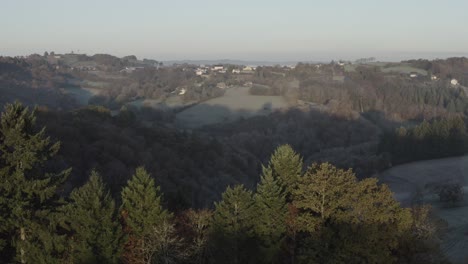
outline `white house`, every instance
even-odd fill
[[[410,76],[410,78],[414,78],[418,77],[418,74],[414,73],[411,73]]]
[[[232,73],[237,74],[238,74],[242,71],[239,69],[234,69],[233,68]]]
[[[145,68],[143,67],[125,67],[125,69],[120,70],[120,72],[124,72],[131,73],[137,70],[140,70]]]
[[[214,65],[212,68],[213,71],[220,71],[224,69],[225,68],[221,65]]]
[[[460,83],[457,82],[459,81],[455,79],[452,79],[450,83],[452,84],[450,85],[456,86]]]
[[[179,95],[184,95],[186,93],[186,89],[184,88],[182,88],[179,93]]]
[[[252,73],[255,69],[256,68],[251,66],[247,66],[243,68],[242,71],[242,72],[247,73]]]
[[[435,80],[433,81],[438,80],[438,77],[434,75],[432,75],[431,78],[431,80]]]

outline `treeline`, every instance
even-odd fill
[[[31,56],[27,58],[9,57],[0,57],[0,104],[1,106],[16,99],[31,105],[37,104],[46,105],[51,108],[58,109],[70,109],[77,106],[77,103],[71,98],[65,95],[57,89],[63,85],[67,75],[58,71],[51,65],[46,62],[41,56]]]
[[[461,85],[468,86],[468,58],[464,57],[452,57],[454,58],[432,60],[432,61],[420,59],[418,60],[413,60],[407,61],[414,66],[423,69],[440,78],[446,78],[450,79],[454,78],[458,80]]]
[[[13,86],[33,88],[56,88],[64,83],[64,75],[56,70],[54,66],[50,64],[40,56],[31,56],[27,58],[9,57],[0,57],[0,86]]]
[[[456,78],[462,85],[466,85],[468,62],[467,58],[454,58],[430,61],[425,60],[407,61],[410,65],[423,69],[439,77],[437,81],[431,80],[429,76],[416,78],[410,78],[405,74],[383,72],[382,67],[373,65],[358,65],[349,70],[335,63],[321,65],[300,63],[293,69],[286,67],[258,67],[252,75],[242,75],[229,73],[212,73],[209,78],[197,76],[194,71],[195,66],[185,65],[166,67],[159,67],[159,63],[151,61],[142,62],[131,56],[120,58],[104,54],[99,54],[92,56],[70,54],[59,60],[69,60],[70,65],[77,61],[95,63],[103,66],[105,72],[95,73],[71,70],[71,66],[49,63],[46,56],[32,55],[26,58],[16,58],[4,57],[0,58],[0,87],[56,88],[69,86],[77,80],[106,83],[100,90],[100,95],[93,98],[91,103],[103,105],[117,110],[125,103],[139,99],[151,99],[163,101],[171,97],[183,104],[198,102],[222,95],[225,91],[217,87],[220,82],[229,85],[241,85],[248,81],[256,84],[250,91],[256,95],[282,95],[294,104],[298,100],[323,104],[338,100],[340,111],[345,113],[355,111],[363,113],[377,111],[384,113],[386,118],[398,121],[430,119],[449,115],[453,113],[467,114],[468,108],[468,100],[463,87],[450,85],[450,78]],[[119,72],[126,66],[145,66],[130,73]],[[186,90],[183,96],[178,96],[182,89]],[[67,100],[58,98],[54,101]],[[59,106],[65,107],[67,102]]]
[[[357,66],[353,71],[346,72],[335,65],[323,65],[318,68],[314,65],[302,64],[289,72],[289,75],[300,81],[298,99],[324,104],[332,100],[338,100],[341,104],[342,112],[356,111],[363,112],[379,111],[385,114],[389,119],[398,120],[408,120],[415,119],[420,120],[449,115],[455,112],[465,114],[468,108],[468,102],[465,92],[459,87],[452,87],[447,80],[434,81],[426,80],[416,80],[401,75],[382,72],[380,67],[368,65]],[[343,81],[332,81],[329,76],[342,76]]]
[[[390,153],[394,163],[401,163],[419,160],[423,160],[441,158],[462,155],[467,152],[468,137],[464,120],[460,117],[451,117],[453,118],[436,119],[430,122],[425,121],[413,127],[401,127],[392,132],[383,134],[379,148],[381,152],[386,152]]]
[[[336,263],[340,262],[359,263],[439,263],[444,260],[436,242],[436,228],[430,220],[428,208],[405,209],[399,206],[389,189],[372,178],[358,181],[352,171],[339,169],[328,163],[310,165],[304,174],[302,158],[287,145],[277,148],[263,169],[260,181],[253,192],[240,185],[228,187],[212,209],[169,211],[165,208],[162,194],[152,177],[141,167],[136,169],[132,177],[121,190],[118,201],[114,200],[98,172],[92,171],[87,182],[69,194],[63,192],[63,184],[71,169],[58,170],[49,163],[58,152],[60,145],[51,141],[46,135],[44,129],[35,129],[35,115],[19,104],[8,105],[0,120],[0,180],[0,252],[2,261],[26,263]]]
[[[283,144],[289,144],[306,158],[307,163],[320,162],[330,162],[341,168],[352,168],[359,177],[367,177],[387,167],[387,161],[385,156],[377,154],[380,129],[372,123],[365,119],[358,116],[350,117],[335,114],[328,110],[308,109],[289,109],[291,110],[274,112],[268,116],[262,116],[254,117],[227,124],[223,124],[206,127],[200,132],[212,135],[222,143],[232,147],[242,153],[250,153],[262,162],[266,162],[276,146]]]
[[[131,101],[136,98],[163,99],[169,96],[177,95],[180,91],[180,88],[184,88],[186,92],[183,97],[183,100],[188,102],[205,100],[209,98],[220,96],[225,92],[216,87],[217,82],[215,82],[216,78],[205,80],[198,76],[191,70],[185,70],[181,67],[168,67],[160,68],[148,67],[125,75],[125,79],[111,80],[106,80],[111,83],[106,91],[100,94],[119,103]]]
[[[197,102],[224,95],[224,90],[217,87],[218,82],[224,82],[228,84],[242,83],[234,77],[219,75],[206,79],[196,76],[193,70],[181,66],[169,67],[156,67],[159,63],[147,60],[139,62],[133,55],[121,58],[105,54],[97,54],[92,56],[68,54],[55,63],[49,62],[48,56],[32,55],[25,58],[21,57],[0,57],[0,88],[6,98],[5,102],[20,99],[26,102],[33,101],[38,97],[28,95],[32,93],[46,93],[56,100],[42,100],[35,102],[55,108],[70,109],[67,105],[77,106],[70,97],[60,92],[59,88],[74,86],[78,88],[80,83],[90,82],[105,83],[103,87],[99,86],[100,93],[92,98],[90,103],[102,105],[114,109],[118,109],[126,103],[139,99],[154,99],[163,100],[172,96],[176,96],[185,88],[185,94],[179,98],[184,103],[190,103]],[[99,67],[98,71],[102,70],[107,73],[101,73],[73,70],[72,65],[77,62],[96,63]],[[124,67],[140,66],[140,68],[129,73],[120,72]]]
[[[67,190],[84,182],[94,167],[99,171],[115,197],[137,166],[143,165],[151,175],[158,175],[160,185],[165,194],[169,208],[205,207],[210,205],[228,185],[243,184],[251,189],[258,181],[262,163],[267,162],[270,155],[278,145],[290,144],[302,155],[309,164],[313,162],[330,162],[341,168],[352,168],[359,177],[367,177],[387,167],[385,157],[377,154],[379,128],[362,118],[350,119],[323,112],[293,109],[282,112],[276,112],[266,117],[255,117],[228,124],[209,127],[202,130],[190,132],[179,131],[164,124],[164,120],[154,120],[154,113],[149,113],[153,118],[151,125],[143,124],[142,113],[136,115],[130,110],[122,110],[117,116],[112,116],[109,110],[103,107],[88,107],[79,110],[64,112],[52,111],[40,108],[38,112],[38,124],[46,126],[49,134],[53,138],[61,141],[61,148],[58,153],[57,166],[74,168],[67,182]]]
[[[216,200],[226,185],[240,183],[252,185],[256,182],[256,177],[252,177],[259,169],[259,161],[253,156],[245,152],[240,152],[212,138],[203,137],[195,133],[183,133],[171,128],[167,128],[161,124],[150,127],[143,126],[139,119],[130,111],[122,111],[116,117],[111,116],[110,111],[103,107],[88,107],[88,108],[67,112],[60,112],[43,110],[38,112],[38,123],[47,127],[49,133],[53,138],[62,141],[62,146],[57,157],[57,166],[74,168],[67,182],[67,190],[84,182],[91,170],[95,168],[101,172],[103,178],[110,188],[113,195],[117,195],[120,190],[136,167],[143,165],[151,174],[158,175],[161,186],[165,193],[170,208],[207,206],[208,201]]]

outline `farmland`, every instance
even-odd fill
[[[349,64],[345,65],[344,70],[347,72],[355,72],[357,66],[361,65],[374,66],[380,68],[382,72],[387,73],[408,74],[412,73],[416,73],[423,76],[427,76],[428,72],[422,69],[417,68],[412,66],[407,63],[400,63],[378,62],[372,62],[374,63],[362,64]]]
[[[245,87],[234,87],[226,90],[224,96],[212,99],[206,101],[188,108],[177,114],[176,119],[177,126],[188,128],[195,128],[207,125],[234,121],[240,118],[247,118],[259,115],[267,115],[276,110],[280,109],[287,108],[288,104],[282,96],[255,96],[249,94],[249,88]]]

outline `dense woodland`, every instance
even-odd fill
[[[259,183],[252,189],[237,184],[227,187],[219,201],[204,209],[192,209],[168,211],[164,203],[165,198],[159,187],[157,174],[155,181],[143,167],[138,167],[125,185],[120,188],[118,199],[113,198],[98,170],[92,170],[87,181],[69,192],[62,187],[73,168],[61,170],[52,164],[61,145],[51,140],[43,128],[36,126],[35,113],[18,103],[7,105],[0,119],[1,155],[0,217],[1,259],[7,262],[36,263],[331,263],[347,262],[352,263],[372,262],[385,263],[440,263],[445,261],[438,249],[436,227],[426,207],[407,209],[400,207],[386,186],[379,186],[374,178],[358,180],[352,170],[339,169],[329,163],[311,164],[304,170],[303,158],[288,145],[282,145],[274,151],[268,163],[263,164]]]
[[[0,105],[7,105],[0,121],[0,178],[0,237],[1,259],[7,262],[52,263],[340,263],[445,263],[437,243],[440,224],[427,207],[403,208],[394,200],[389,189],[370,177],[396,164],[413,161],[461,155],[467,153],[466,115],[468,111],[466,87],[467,58],[428,61],[422,60],[404,62],[416,68],[427,71],[428,75],[411,78],[406,74],[385,71],[387,66],[359,64],[349,71],[339,64],[298,64],[295,68],[259,66],[252,74],[214,73],[204,77],[195,75],[193,65],[164,66],[155,60],[139,60],[133,56],[119,58],[105,54],[90,56],[72,54],[56,61],[53,53],[19,58],[0,57]],[[127,103],[137,99],[165,100],[185,89],[187,94],[178,98],[187,106],[224,94],[218,83],[236,86],[251,82],[250,94],[282,96],[296,106],[261,116],[190,130],[178,129],[173,122],[179,109],[167,110],[131,107]],[[64,87],[81,87],[92,83],[100,92],[89,101],[94,105],[83,106],[60,90]],[[133,72],[120,72],[124,67],[141,67]],[[450,78],[457,78],[461,85],[450,85]],[[23,105],[40,105],[35,111]],[[93,70],[83,70],[83,65],[93,65]],[[25,104],[7,104],[15,99]],[[438,75],[438,80],[431,80],[431,75]]]
[[[432,120],[432,122],[424,121],[419,125],[409,128],[401,127],[390,133],[383,135],[379,151],[391,153],[394,158],[394,163],[402,163],[417,160],[423,160],[441,158],[462,155],[466,153],[468,139],[466,130],[466,126],[462,118],[458,118]]]

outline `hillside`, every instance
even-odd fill
[[[404,206],[412,206],[418,198],[425,204],[431,205],[435,214],[447,223],[447,227],[445,229],[446,233],[442,236],[442,249],[453,263],[465,263],[468,258],[468,253],[466,249],[468,242],[468,210],[468,156],[450,158],[410,163],[394,167],[379,174],[378,178],[382,183],[387,184],[394,193],[395,198],[401,202]],[[457,183],[463,186],[464,192],[464,201],[453,206],[439,201],[437,195],[432,192],[431,187],[435,185],[442,185],[447,183]]]

